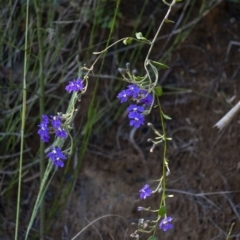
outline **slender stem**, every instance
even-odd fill
[[[26,24],[25,37],[24,56],[24,64],[23,81],[22,86],[23,84],[22,91],[22,103],[21,122],[21,132],[20,151],[19,170],[18,186],[17,205],[16,219],[15,236],[14,240],[18,240],[19,217],[20,209],[21,186],[22,174],[23,153],[24,147],[24,134],[25,130],[26,110],[26,93],[27,95],[26,88],[26,84],[27,64],[27,58],[28,34],[28,29],[29,9],[29,0],[27,0],[26,11]]]
[[[166,162],[167,146],[167,139],[166,132],[164,124],[163,113],[162,115],[162,110],[159,98],[158,96],[157,98],[160,114],[160,118],[162,127],[163,135],[164,142],[163,140],[164,145],[163,152],[163,168],[162,173],[163,171],[162,180],[162,197],[159,208],[164,204],[165,206],[165,200],[166,184],[166,165],[165,160]]]
[[[163,157],[162,176],[161,180],[162,190],[162,195],[159,207],[159,210],[161,207],[166,205],[165,199],[166,199],[165,195],[166,191],[166,163],[165,165],[167,150],[167,140],[166,131],[165,129],[163,115],[161,106],[160,101],[158,96],[157,99],[160,114],[160,118],[163,134],[163,144],[164,142],[163,151]],[[154,229],[153,234],[155,235],[157,227],[157,224]],[[161,218],[159,216],[157,221]]]
[[[38,57],[39,63],[39,77],[38,77],[40,85],[40,96],[39,100],[40,110],[40,115],[41,117],[44,113],[44,80],[43,69],[44,59],[43,46],[42,31],[41,33],[42,17],[41,0],[34,0],[34,5],[36,13],[37,19],[37,34],[39,50],[38,54],[39,58]],[[40,182],[42,182],[45,170],[44,153],[44,145],[42,141],[40,143]],[[44,220],[45,216],[44,199],[41,203],[40,208],[40,239],[44,239]]]
[[[126,37],[121,39],[120,39],[115,42],[112,44],[108,46],[109,40],[111,39],[108,39],[107,43],[107,47],[103,50],[99,52],[93,52],[93,54],[100,54],[107,51],[108,49],[120,42],[126,39]]]
[[[145,64],[146,62],[147,61],[149,57],[151,52],[156,40],[163,25],[165,21],[168,17],[171,11],[172,6],[175,4],[176,0],[173,0],[171,4],[170,3],[169,8],[165,16],[158,29],[151,43],[149,50],[145,59]]]
[[[152,41],[151,42],[149,49],[144,62],[144,67],[146,72],[149,79],[149,81],[151,84],[152,86],[152,82],[150,74],[148,69],[147,66],[149,63],[149,57],[153,47],[159,34],[162,27],[165,21],[168,17],[171,11],[172,6],[176,3],[176,0],[173,0],[171,4],[170,4],[167,12],[158,29]],[[165,4],[167,3],[163,1]],[[156,80],[155,82],[157,82]],[[155,87],[155,84],[154,85]]]
[[[230,229],[227,235],[226,240],[228,240],[229,239],[233,228],[235,224],[235,223],[234,221],[231,225]]]
[[[10,70],[10,75],[9,77],[11,86],[13,83],[13,78],[12,80],[13,74],[13,46],[12,48],[13,43],[13,39],[11,30],[12,30],[13,11],[12,0],[8,3],[10,3],[10,13],[9,26],[8,30],[9,29],[8,35],[10,43],[9,52],[9,56],[10,56],[9,60]]]

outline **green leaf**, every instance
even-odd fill
[[[133,39],[134,38],[127,38],[122,42],[126,45],[132,44],[131,43]]]
[[[157,240],[157,237],[155,236],[151,236],[147,239],[150,240]]]
[[[168,23],[174,23],[174,21],[167,19],[165,19],[165,22]]]
[[[146,78],[145,76],[143,77],[139,76],[135,76],[134,79],[136,81],[140,81]]]
[[[157,66],[161,68],[162,69],[170,68],[168,66],[162,63],[150,60],[151,62],[152,63]]]
[[[162,217],[163,216],[166,214],[167,210],[166,206],[161,206],[158,212],[158,215]]]
[[[145,37],[144,38],[141,32],[137,32],[139,33],[136,33],[136,38],[140,40],[147,40]]]
[[[167,115],[166,115],[162,112],[163,117],[168,120],[169,120],[173,119]]]
[[[158,97],[162,96],[162,87],[158,86],[154,88],[155,95],[156,94]]]

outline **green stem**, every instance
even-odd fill
[[[164,124],[164,120],[162,112],[162,110],[159,98],[158,96],[157,99],[160,114],[160,118],[163,134],[163,144],[164,142],[163,149],[163,155],[162,178],[161,177],[162,185],[162,197],[160,202],[159,209],[163,206],[167,205],[166,204],[165,200],[166,198],[165,194],[166,192],[166,163],[165,165],[167,150],[167,139],[166,132]],[[154,229],[153,234],[155,235],[157,227],[157,224]],[[161,217],[158,217],[158,221],[159,219]]]
[[[170,3],[169,8],[165,16],[158,29],[151,43],[151,45],[148,52],[146,57],[145,60],[145,64],[146,62],[147,61],[149,57],[153,47],[158,36],[163,25],[165,21],[168,17],[171,11],[172,6],[175,4],[176,0],[173,0],[171,4]]]
[[[171,11],[172,7],[176,2],[176,0],[173,0],[171,4],[170,3],[169,8],[167,12],[158,29],[152,41],[151,40],[151,44],[145,59],[144,63],[144,67],[145,69],[150,82],[152,83],[150,74],[147,68],[147,66],[149,63],[149,57],[153,47],[159,34],[162,27],[166,19],[168,19],[168,17]],[[167,3],[163,1],[165,4]]]
[[[163,162],[162,185],[162,197],[159,208],[163,205],[165,205],[165,200],[166,184],[166,163],[165,165],[167,150],[167,139],[166,132],[164,124],[164,120],[162,112],[162,110],[159,98],[158,96],[157,98],[160,114],[160,118],[162,127],[163,135],[164,142],[163,140],[164,145],[163,152]]]
[[[39,72],[40,92],[39,104],[40,106],[40,118],[44,113],[44,80],[43,69],[44,59],[43,46],[43,42],[41,28],[42,22],[41,1],[34,0],[34,5],[36,13],[37,19],[37,34],[39,50],[38,54],[39,58],[38,57],[39,63]],[[42,182],[45,170],[45,164],[44,160],[45,156],[44,151],[44,145],[42,141],[40,143],[40,182]],[[45,216],[44,199],[41,203],[40,208],[40,239],[44,239],[44,220]]]
[[[235,223],[234,221],[231,225],[230,229],[227,235],[226,240],[229,240],[232,230],[235,224]]]
[[[24,134],[25,130],[26,110],[26,93],[27,95],[26,88],[26,84],[27,64],[27,58],[28,34],[28,29],[29,9],[29,0],[27,0],[26,13],[26,24],[25,37],[24,56],[24,70],[23,75],[22,100],[22,104],[21,123],[21,132],[20,151],[19,170],[18,187],[17,204],[16,219],[15,236],[14,240],[18,240],[19,216],[20,210],[21,185],[22,175],[23,151],[24,149]]]

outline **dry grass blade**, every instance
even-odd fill
[[[233,119],[236,116],[240,109],[240,100],[227,114],[216,123],[213,127],[217,127],[220,131],[224,129]]]

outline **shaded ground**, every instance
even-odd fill
[[[165,92],[170,94],[170,87],[183,88],[191,91],[179,94],[165,95],[161,98],[163,111],[173,119],[166,123],[168,135],[173,138],[168,147],[168,156],[171,173],[168,179],[168,191],[175,196],[168,200],[168,214],[173,217],[174,229],[166,233],[158,232],[159,239],[225,239],[232,223],[235,223],[231,235],[231,239],[240,239],[240,175],[239,145],[240,139],[239,116],[220,134],[213,126],[239,99],[240,85],[239,81],[240,75],[240,9],[238,4],[223,2],[197,23],[188,37],[171,53],[169,61],[170,69],[160,75],[159,83],[164,87]],[[139,218],[151,219],[155,216],[145,212],[137,212],[137,206],[157,207],[160,199],[156,195],[144,201],[140,201],[138,191],[144,184],[149,183],[161,176],[162,156],[162,146],[157,147],[153,154],[148,153],[151,146],[146,141],[153,134],[146,126],[135,133],[135,143],[141,148],[141,153],[135,149],[129,139],[131,130],[124,114],[121,118],[92,139],[85,157],[74,189],[69,196],[67,204],[61,216],[55,215],[56,223],[50,234],[50,239],[70,239],[91,222],[102,216],[112,214],[117,216],[107,216],[85,230],[77,239],[130,239],[129,235],[137,228],[130,223],[137,222]],[[119,31],[119,35],[124,36],[128,35],[136,23],[129,20],[129,16],[125,16],[123,11],[122,25],[125,31]],[[61,173],[54,180],[54,186],[47,195],[47,208],[51,203],[53,189],[57,188]],[[159,128],[158,113],[155,109],[148,119],[155,127]],[[158,56],[164,42],[158,42],[154,49],[153,56]],[[22,214],[22,221],[29,218],[29,211],[32,207],[26,205],[26,216]],[[83,101],[83,106],[92,95],[87,93]],[[181,10],[176,10],[175,15],[179,16]],[[230,41],[234,41],[232,47],[228,48]],[[139,239],[148,239],[145,234]],[[155,8],[149,8],[149,13]],[[142,19],[146,23],[146,18]]]

